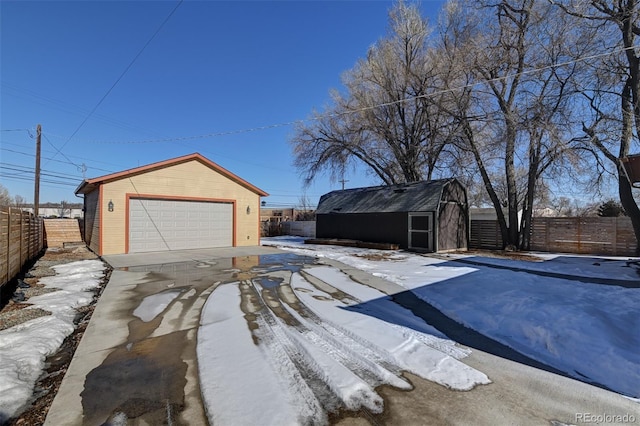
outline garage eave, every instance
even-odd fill
[[[123,179],[151,171],[156,170],[191,161],[198,161],[203,164],[231,180],[260,196],[268,196],[269,194],[198,153],[195,153],[167,160],[111,174],[84,180],[75,191],[76,195],[80,193],[85,194],[92,191],[99,185]]]

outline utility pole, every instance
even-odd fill
[[[345,183],[348,182],[349,182],[349,180],[345,180],[343,176],[343,179],[339,180],[340,183],[341,181],[342,186],[342,190],[346,189],[345,188]]]
[[[36,148],[36,153],[35,176],[34,201],[34,216],[38,218],[39,212],[39,197],[40,175],[41,147],[41,125],[39,124],[37,125]]]

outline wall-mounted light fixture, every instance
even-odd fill
[[[108,204],[108,210],[109,212],[113,212],[114,210],[114,204],[111,199]]]
[[[248,216],[251,212],[251,210],[250,206],[247,206],[246,211],[246,212]]]

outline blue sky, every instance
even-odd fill
[[[194,152],[198,152],[271,194],[266,205],[295,205],[304,193],[314,204],[322,194],[342,186],[325,175],[305,190],[298,171],[293,168],[289,139],[294,129],[289,124],[251,131],[244,131],[308,118],[313,109],[322,109],[329,101],[329,89],[341,89],[340,75],[365,56],[368,48],[386,33],[390,1],[184,1],[100,104],[98,104],[179,2],[175,1],[79,1],[63,2],[1,1],[0,181],[12,195],[21,195],[32,203],[36,124],[42,124],[43,181],[41,188],[40,202],[79,201],[73,193],[85,173],[87,179]],[[351,170],[345,187],[365,186],[380,183],[360,170]],[[422,1],[422,12],[434,22],[443,1]],[[141,143],[167,138],[185,138],[176,141]],[[189,138],[209,134],[218,134],[208,138]]]

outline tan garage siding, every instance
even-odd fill
[[[259,244],[259,212],[260,196],[253,191],[221,174],[196,159],[141,173],[110,182],[103,183],[101,187],[102,193],[100,208],[104,213],[102,217],[103,232],[106,228],[110,231],[102,233],[101,255],[125,253],[127,248],[128,199],[132,197],[171,198],[186,200],[217,200],[235,203],[234,232],[235,245],[240,246],[255,245]],[[107,211],[110,200],[114,207],[112,212]]]

